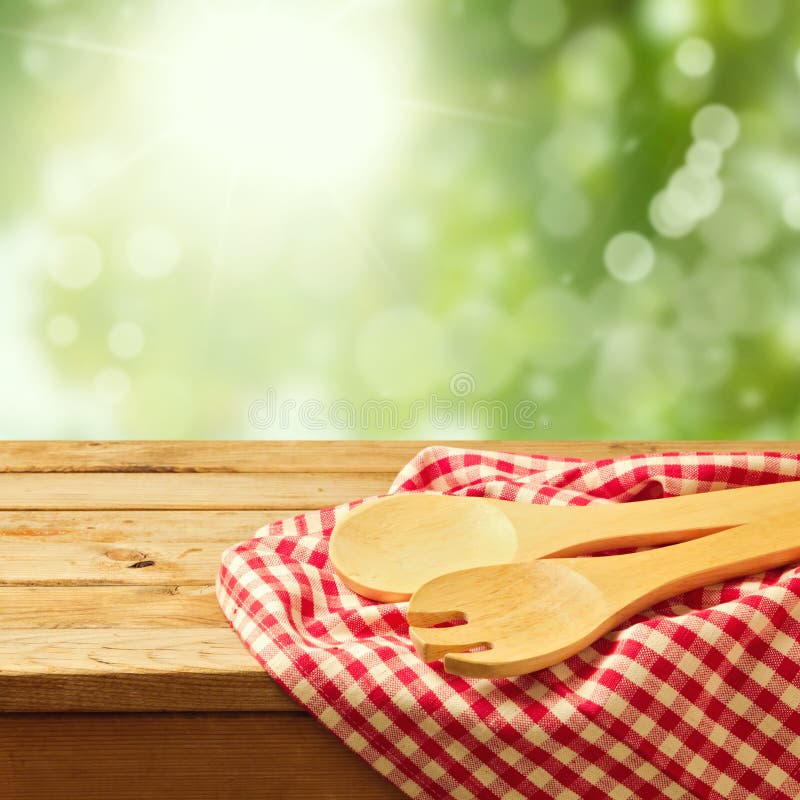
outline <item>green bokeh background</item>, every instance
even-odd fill
[[[172,41],[232,6],[222,3],[89,0],[6,0],[0,10],[0,159],[0,368],[3,374],[0,437],[151,438],[427,437],[502,438],[800,438],[800,249],[800,4],[786,0],[638,0],[579,3],[574,0],[484,0],[291,4],[299,18],[339,14],[338,24],[377,47],[394,66],[405,99],[403,129],[352,195],[276,187],[245,162],[233,187],[225,158],[204,158],[179,142],[158,140],[163,112],[157,67],[110,48],[169,52]],[[643,251],[626,255],[613,248],[627,232]],[[260,3],[280,15],[287,3]]]

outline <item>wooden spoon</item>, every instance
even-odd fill
[[[800,559],[800,514],[784,513],[679,544],[643,552],[591,558],[561,558],[475,568],[439,577],[422,586],[412,597],[408,612],[411,638],[424,661],[444,658],[445,671],[464,676],[496,678],[514,676],[551,666],[576,653],[632,615],[674,595],[709,584],[781,566]],[[455,619],[466,620],[466,624],[443,628],[424,627]],[[463,652],[478,647],[489,648],[478,652]]]
[[[415,493],[405,493],[372,500],[349,512],[333,529],[329,555],[335,570],[350,588],[366,597],[384,602],[406,601],[419,586],[439,575],[472,567],[554,556],[577,555],[615,547],[656,545],[690,539],[758,518],[767,513],[800,503],[800,481],[788,482],[641,502],[584,506],[545,506],[481,498]]]

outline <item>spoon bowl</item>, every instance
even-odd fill
[[[364,596],[388,602],[406,601],[418,586],[441,574],[443,564],[455,571],[483,565],[506,563],[515,559],[518,546],[516,529],[499,504],[478,499],[429,494],[399,494],[368,502],[350,512],[334,530],[331,541],[330,557],[334,567],[350,588]]]

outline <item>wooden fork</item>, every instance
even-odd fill
[[[446,671],[465,676],[493,678],[514,676],[548,667],[576,653],[631,616],[671,596],[709,584],[778,567],[800,559],[800,513],[783,513],[690,541],[626,555],[574,558],[555,558],[473,568],[438,577],[422,586],[412,596],[408,611],[411,639],[425,662],[443,658]],[[466,624],[443,628],[428,627],[451,620],[466,620]]]

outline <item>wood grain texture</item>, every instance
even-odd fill
[[[27,510],[21,511],[0,511],[0,536],[26,537],[38,546],[49,540],[73,543],[88,541],[111,543],[130,537],[148,536],[159,540],[168,539],[178,542],[210,541],[225,538],[235,541],[249,537],[259,527],[273,521],[304,512],[300,510],[271,510],[244,511],[240,510],[160,511],[134,510],[129,513],[111,510]]]
[[[217,604],[212,588],[223,549],[251,536],[261,524],[299,512],[207,511],[0,511],[0,617],[0,710],[55,711],[246,709],[277,710],[296,707],[264,673],[228,625]],[[150,567],[130,568],[141,557],[154,562]]]
[[[265,714],[90,714],[0,715],[0,772],[3,797],[9,800],[110,800],[141,800],[147,798],[178,800],[363,800],[402,800],[403,794],[349,750],[317,722],[304,714],[281,713]]]
[[[395,472],[428,443],[412,441],[375,442],[345,441],[296,442],[292,441],[190,441],[50,442],[23,441],[0,443],[0,472],[155,472],[160,473],[183,472],[191,473],[212,472],[234,473],[341,472]],[[516,444],[524,453],[530,445],[525,442],[506,444],[512,447]],[[489,450],[492,442],[476,443]]]
[[[428,442],[219,442],[159,442],[79,443],[24,442],[0,444],[0,711],[153,711],[262,709],[275,712],[296,707],[264,673],[221,618],[210,593],[223,549],[252,536],[260,525],[295,513],[386,491],[396,471]],[[465,442],[455,444],[486,449],[598,458],[645,452],[685,450],[800,450],[799,442]]]
[[[239,672],[193,673],[187,676],[177,672],[82,674],[64,673],[57,666],[52,673],[16,674],[0,674],[0,714],[18,712],[35,714],[54,712],[213,712],[236,711],[260,712],[303,711],[300,707],[261,670]]]
[[[64,629],[56,630],[4,629],[0,631],[0,662],[3,666],[1,678],[7,675],[54,674],[52,673],[101,675],[129,673],[179,673],[183,675],[213,673],[248,672],[261,673],[261,668],[246,650],[232,630],[215,626],[168,629],[116,628],[96,629]]]
[[[227,509],[256,510],[318,508],[340,504],[360,497],[386,493],[395,474],[373,473],[315,473],[218,474],[88,473],[84,474],[44,473],[0,473],[0,510],[68,510],[73,509],[116,510]]]
[[[422,441],[230,441],[131,441],[109,442],[57,442],[35,441],[7,442],[0,444],[0,472],[228,472],[232,473],[347,472],[396,472],[421,449],[432,444],[507,452],[547,454],[591,459],[667,451],[714,451],[771,450],[800,451],[800,441],[611,441]]]
[[[278,710],[295,707],[293,703],[267,676],[229,627],[187,627],[155,629],[130,628],[82,629],[0,629],[0,711],[209,710],[255,709],[260,710]]]
[[[222,552],[229,547],[252,537],[262,525],[302,512],[295,510],[275,511],[12,511],[0,512],[0,585],[211,585],[218,571]]]
[[[229,627],[218,603],[213,586],[94,586],[12,586],[0,587],[0,630],[33,630],[109,628],[147,629]]]

